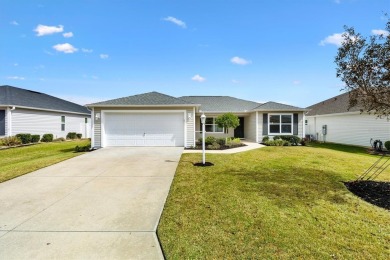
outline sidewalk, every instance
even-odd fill
[[[266,146],[254,142],[250,142],[242,141],[246,146],[235,148],[223,150],[206,150],[206,153],[209,154],[230,154],[248,151],[260,148],[266,147]],[[182,152],[185,153],[202,153],[202,150],[186,150],[186,149]]]

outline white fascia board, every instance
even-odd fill
[[[47,109],[34,107],[21,106],[7,105],[9,107],[13,107],[17,108],[33,110],[44,111],[54,112],[65,113],[71,114],[86,115],[91,116],[91,114],[85,113],[74,112],[70,111],[60,110]],[[4,106],[2,105],[0,105],[0,106]]]
[[[306,118],[320,117],[324,117],[339,116],[344,116],[351,115],[362,114],[360,111],[355,111],[353,112],[334,113],[330,114],[314,115],[306,115]],[[368,113],[363,113],[363,114],[368,115]]]
[[[86,107],[91,108],[95,107],[110,108],[110,107],[117,108],[139,108],[139,107],[143,108],[154,107],[152,108],[161,107],[199,107],[202,105],[198,104],[173,104],[171,105],[86,105]]]

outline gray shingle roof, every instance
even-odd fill
[[[147,93],[130,96],[105,101],[86,105],[91,107],[98,106],[126,106],[131,105],[140,106],[161,105],[165,106],[174,105],[190,105],[195,106],[195,104],[187,101],[157,92],[151,92]]]
[[[306,109],[293,106],[275,102],[270,101],[260,105],[258,107],[254,108],[254,110],[259,111],[305,111]]]
[[[201,104],[200,110],[206,112],[246,112],[251,110],[260,105],[260,103],[244,100],[232,97],[226,96],[184,96],[179,99],[192,103]]]
[[[86,107],[61,99],[45,94],[38,92],[15,87],[6,85],[0,87],[0,105],[7,106],[18,106],[41,109],[61,111],[68,112],[86,114],[90,115],[90,111]]]
[[[349,100],[349,93],[347,92],[318,103],[308,107],[306,108],[311,110],[307,113],[307,116],[319,115],[330,114],[338,113],[353,112],[360,111],[360,107],[356,106],[348,110]]]

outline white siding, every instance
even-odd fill
[[[86,129],[90,128],[90,123],[85,124],[85,118],[89,116],[55,112],[21,109],[16,108],[16,109],[12,111],[12,135],[15,135],[19,133],[25,133],[38,134],[42,136],[44,134],[49,133],[54,135],[54,138],[65,137],[69,131],[70,132],[82,133],[84,137],[89,137],[88,135],[86,136]],[[65,131],[61,131],[61,116],[65,116]]]
[[[195,123],[194,117],[195,119],[194,109],[187,109],[186,112],[186,143],[186,147],[191,147],[195,145],[194,134],[195,128],[194,121]],[[188,116],[191,115],[191,117]]]
[[[245,117],[244,120],[244,131],[245,139],[249,141],[255,142],[256,140],[256,113],[252,113],[248,115],[250,116]]]
[[[339,114],[319,116],[307,116],[308,124],[306,127],[306,134],[311,135],[320,141],[330,142],[363,146],[370,146],[370,139],[379,139],[384,141],[390,140],[390,122],[386,119],[381,119],[373,115],[354,113],[346,113],[344,114]],[[327,136],[322,135],[322,126],[327,124]]]

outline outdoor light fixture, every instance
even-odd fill
[[[205,129],[206,117],[204,113],[203,113],[200,118],[201,118],[202,128],[202,145],[203,157],[202,162],[204,166],[205,164]]]
[[[100,113],[96,113],[95,116],[95,120],[99,120],[101,118],[101,114]]]

